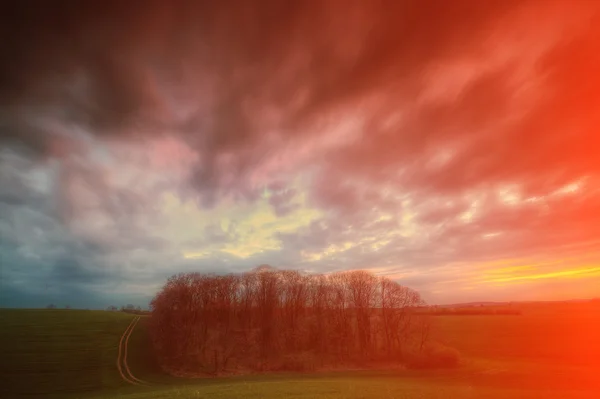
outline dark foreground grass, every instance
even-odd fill
[[[26,396],[34,398],[42,398],[49,394],[65,395],[72,393],[96,392],[99,390],[118,387],[124,384],[115,367],[119,339],[133,316],[127,314],[98,311],[72,310],[26,310],[0,309],[0,374],[2,378],[0,385],[0,397],[7,398]]]
[[[460,350],[465,355],[462,367],[452,370],[417,371],[365,371],[307,374],[278,374],[195,380],[171,377],[163,374],[150,353],[146,319],[142,318],[130,339],[129,364],[134,375],[152,383],[150,387],[127,385],[121,381],[115,367],[119,339],[131,319],[130,315],[98,311],[0,310],[0,338],[1,372],[0,398],[19,398],[26,394],[30,398],[128,399],[207,398],[314,398],[321,399],[354,398],[451,398],[530,399],[537,398],[600,399],[600,360],[588,360],[600,354],[594,337],[600,324],[600,314],[594,309],[570,308],[568,314],[560,316],[554,311],[531,309],[520,316],[453,316],[436,318],[436,336]]]
[[[522,387],[511,384],[505,386],[495,383],[482,383],[470,378],[442,373],[428,372],[426,376],[417,376],[412,373],[400,374],[353,372],[319,377],[311,376],[295,376],[289,375],[278,378],[274,376],[241,379],[237,378],[185,385],[161,386],[123,390],[118,393],[91,395],[88,399],[157,399],[178,398],[182,399],[203,398],[218,398],[223,399],[246,398],[282,399],[287,398],[302,399],[306,398],[325,399],[353,398],[358,399],[384,398],[409,399],[447,399],[479,398],[500,399],[535,399],[540,398],[559,399],[598,399],[597,393],[591,390],[578,388],[555,390],[556,389]]]

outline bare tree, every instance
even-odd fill
[[[358,348],[363,356],[367,354],[371,348],[372,343],[371,330],[371,314],[375,304],[376,278],[371,274],[365,271],[360,270],[344,273],[345,284],[347,288],[352,306],[354,315],[355,327],[357,332],[358,344]]]
[[[220,276],[195,273],[181,274],[171,277],[151,302],[150,332],[158,358],[165,369],[176,370],[186,369],[218,374],[232,367],[262,369],[278,364],[285,359],[302,359],[303,354],[312,353],[319,363],[341,364],[378,358],[401,360],[403,347],[412,342],[421,348],[429,336],[429,325],[415,315],[414,308],[424,303],[417,293],[386,278],[377,278],[368,272],[358,271],[336,273],[329,275],[305,275],[297,271],[279,271],[267,266],[262,266],[245,274]]]

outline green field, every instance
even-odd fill
[[[3,380],[0,386],[0,397],[9,397],[18,393],[29,394],[34,396],[49,393],[67,394],[72,393],[93,392],[103,389],[120,387],[123,383],[115,367],[119,337],[133,317],[125,313],[75,310],[12,310],[2,309],[0,313],[0,353],[1,357],[0,370]]]
[[[596,305],[528,305],[521,316],[434,316],[434,338],[458,349],[463,356],[462,367],[453,370],[415,371],[410,370],[333,372],[312,374],[282,374],[193,380],[165,376],[156,364],[150,352],[146,328],[146,319],[142,318],[131,337],[129,347],[129,365],[134,375],[152,383],[149,387],[127,385],[120,378],[115,365],[119,340],[133,316],[121,313],[67,310],[0,310],[0,352],[1,398],[122,398],[127,399],[204,398],[453,398],[600,398],[600,307]]]

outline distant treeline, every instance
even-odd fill
[[[329,275],[309,275],[294,271],[260,267],[248,273],[222,276],[191,273],[172,276],[151,303],[150,330],[154,348],[161,364],[167,371],[217,373],[229,370],[296,370],[369,361],[403,362],[410,353],[418,353],[423,349],[429,336],[430,326],[427,316],[416,314],[415,309],[424,306],[424,301],[417,292],[386,278],[379,278],[365,271],[342,272]]]
[[[457,308],[437,307],[420,308],[420,309],[416,311],[417,314],[435,316],[450,316],[454,315],[457,316],[474,315],[472,316],[481,315],[521,315],[522,313],[520,309],[514,308],[501,308],[481,306],[478,307],[475,306],[471,307],[461,307]]]
[[[142,310],[140,306],[135,307],[134,305],[129,304],[125,306],[122,306],[120,309],[115,306],[110,306],[106,309],[109,311],[120,311],[126,313],[134,314],[139,315],[146,315],[150,314],[150,311],[146,310]]]

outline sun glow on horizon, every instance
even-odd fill
[[[553,272],[525,275],[501,277],[484,280],[483,282],[488,283],[517,282],[528,280],[548,279],[557,278],[581,278],[593,276],[600,276],[600,267],[585,267],[587,268],[565,270]]]

